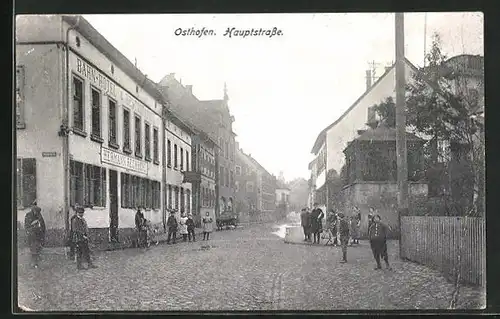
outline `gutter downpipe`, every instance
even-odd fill
[[[65,97],[66,101],[66,106],[63,106],[63,124],[66,128],[66,133],[63,137],[63,152],[64,174],[64,198],[65,220],[65,227],[66,233],[70,230],[69,222],[69,218],[70,202],[69,198],[70,190],[70,174],[69,170],[70,166],[69,155],[69,127],[70,117],[69,113],[70,101],[69,63],[69,32],[77,28],[80,22],[80,16],[78,16],[75,24],[69,27],[66,31],[65,45],[66,53],[65,69],[66,83]]]
[[[163,96],[161,101],[162,105],[162,196],[163,200],[162,211],[162,217],[164,230],[166,233],[167,209],[167,186],[166,159],[166,141],[167,137],[166,124],[166,119],[168,106],[166,100],[165,102]]]

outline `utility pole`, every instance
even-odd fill
[[[404,30],[404,13],[395,13],[395,45],[396,67],[396,142],[397,164],[398,198],[399,244],[399,250],[400,258],[402,257],[401,230],[401,216],[408,214],[408,176],[406,134],[406,124],[405,81]]]

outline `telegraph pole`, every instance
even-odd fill
[[[404,30],[404,13],[395,13],[395,44],[396,66],[396,142],[397,164],[398,198],[399,241],[399,248],[400,258],[402,257],[401,232],[401,215],[407,215],[408,209],[408,173],[407,160],[406,125],[405,81]]]

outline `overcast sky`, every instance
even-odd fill
[[[278,175],[281,170],[287,180],[298,177],[309,178],[308,163],[313,157],[310,151],[319,132],[338,118],[365,90],[365,71],[370,60],[380,64],[378,75],[382,74],[385,66],[395,60],[394,27],[394,13],[333,13],[329,14],[260,14],[120,15],[83,15],[87,20],[112,44],[133,62],[137,59],[137,67],[156,83],[166,74],[173,73],[185,84],[193,84],[193,93],[200,99],[222,99],[224,82],[227,82],[230,109],[235,118],[234,128],[241,148],[254,157],[272,173]],[[442,35],[444,54],[451,56],[465,53],[483,55],[483,17],[481,13],[427,13],[427,48],[431,43],[431,35],[437,31]],[[405,18],[405,55],[414,65],[422,66],[424,53],[424,13],[406,13]],[[265,37],[230,38],[222,36],[228,27],[245,28],[277,28],[282,30],[283,36]],[[211,37],[175,36],[176,28],[212,28],[217,34]]]

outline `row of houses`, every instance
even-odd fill
[[[373,84],[368,70],[366,90],[339,118],[320,132],[315,141],[311,151],[314,157],[309,164],[310,177],[308,205],[317,202],[326,209],[334,209],[350,213],[355,205],[364,212],[362,225],[367,226],[366,218],[369,206],[376,208],[388,224],[394,228],[398,227],[397,202],[397,185],[395,173],[395,130],[381,123],[374,111],[373,106],[382,102],[389,97],[395,98],[395,65],[385,68],[385,73]],[[477,106],[470,114],[477,113],[482,116],[484,112],[484,94],[482,73],[477,71],[484,67],[483,56],[461,55],[447,60],[443,67],[455,92],[463,90],[475,99]],[[434,196],[440,196],[436,186],[429,182],[425,175],[418,174],[423,168],[422,147],[430,138],[422,135],[416,136],[410,133],[411,128],[407,129],[409,175],[416,177],[409,180],[410,202],[414,207]],[[437,162],[445,163],[451,161],[453,153],[448,140],[439,140],[436,147],[449,152],[441,152]],[[420,71],[408,60],[404,60],[406,82],[412,81],[415,74]],[[383,154],[387,157],[377,157]]]
[[[221,100],[199,101],[192,93],[192,86],[183,86],[171,73],[155,84],[101,35],[90,23],[80,16],[40,16],[16,17],[16,171],[17,221],[22,224],[25,213],[34,201],[41,207],[47,226],[47,245],[62,245],[68,229],[70,217],[76,204],[84,205],[86,217],[94,242],[126,241],[135,227],[134,218],[137,207],[144,206],[144,216],[155,224],[165,226],[169,208],[175,210],[177,214],[192,213],[197,224],[207,212],[215,219],[222,213],[235,211],[237,149],[232,125],[234,118],[229,112],[227,90]],[[268,203],[259,208],[272,208]]]

